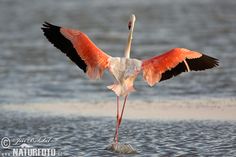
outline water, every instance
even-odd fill
[[[149,156],[153,155],[158,156],[220,156],[231,157],[236,155],[236,122],[202,121],[137,121],[124,120],[124,122],[121,126],[120,131],[120,141],[124,143],[127,142],[137,149],[139,153],[134,156]],[[24,139],[25,138],[53,137],[52,141],[48,143],[27,143],[35,147],[42,148],[57,148],[57,152],[63,153],[63,156],[120,156],[120,155],[104,150],[111,141],[114,134],[115,124],[114,120],[109,118],[99,118],[71,117],[60,117],[40,116],[40,118],[34,115],[19,115],[10,113],[8,114],[0,114],[1,117],[0,122],[2,124],[0,127],[0,138],[7,136],[13,141],[18,138]],[[12,152],[11,148],[9,150],[0,151],[3,152]],[[12,146],[12,148],[17,148],[17,146]]]
[[[107,72],[101,81],[88,81],[82,71],[46,40],[40,28],[43,21],[48,21],[58,25],[61,25],[73,28],[78,28],[89,35],[94,42],[107,53],[113,56],[122,56],[128,35],[127,22],[131,13],[135,13],[137,18],[132,49],[131,56],[136,58],[143,59],[156,55],[175,47],[185,47],[193,50],[202,51],[207,54],[215,57],[220,60],[220,67],[213,70],[202,72],[183,74],[171,80],[166,81],[159,84],[153,88],[149,88],[140,76],[136,82],[137,92],[130,97],[135,99],[140,97],[148,99],[154,99],[162,97],[181,97],[185,96],[192,97],[196,96],[217,97],[231,97],[236,95],[236,90],[235,86],[236,80],[236,55],[235,51],[236,45],[236,30],[235,32],[236,20],[235,12],[236,2],[233,0],[227,0],[223,2],[219,0],[209,0],[205,1],[189,0],[178,0],[174,2],[161,0],[156,1],[152,0],[143,1],[139,0],[129,1],[122,0],[118,2],[114,1],[107,2],[103,0],[83,1],[72,0],[68,1],[57,0],[47,1],[26,0],[22,1],[12,0],[0,0],[0,46],[1,50],[0,57],[0,103],[11,103],[42,102],[68,100],[76,100],[87,99],[88,93],[92,99],[113,98],[114,94],[105,87],[113,82]]]

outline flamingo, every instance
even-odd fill
[[[118,134],[124,112],[125,107],[129,93],[134,92],[134,82],[136,78],[141,72],[145,81],[151,86],[153,86],[159,82],[166,80],[178,75],[183,72],[197,71],[201,70],[210,69],[219,65],[218,59],[206,55],[202,53],[184,48],[174,48],[160,55],[155,56],[151,58],[142,60],[130,58],[131,43],[133,38],[134,25],[136,20],[135,14],[132,14],[128,23],[128,27],[129,31],[128,36],[128,41],[124,53],[124,57],[112,57],[100,49],[91,41],[87,35],[79,30],[72,29],[58,26],[45,22],[42,27],[44,34],[51,43],[69,57],[78,67],[84,71],[90,79],[98,79],[102,77],[104,71],[108,70],[114,79],[114,84],[106,87],[116,94],[116,127],[113,142],[118,145]],[[120,111],[120,98],[124,96],[124,100],[121,112]]]

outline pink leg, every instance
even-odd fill
[[[119,120],[118,129],[121,123],[124,111],[124,110],[126,103],[128,95],[126,95],[124,101],[122,109],[121,116],[119,119]]]
[[[119,96],[117,96],[117,116],[116,129],[115,133],[114,140],[117,145],[118,142],[118,136],[119,122],[119,118],[120,120],[119,113]]]
[[[124,110],[126,103],[128,95],[126,96],[125,97],[122,109],[121,116],[119,114],[119,96],[117,96],[117,117],[116,130],[114,138],[115,143],[117,144],[118,142],[118,137],[119,127],[121,123],[124,111]]]

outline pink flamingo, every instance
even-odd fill
[[[142,60],[130,58],[131,43],[133,38],[133,33],[135,21],[136,20],[135,15],[131,15],[128,25],[129,30],[127,47],[124,52],[124,57],[113,57],[107,54],[100,49],[90,40],[86,34],[78,30],[56,26],[46,22],[43,25],[42,29],[46,37],[53,45],[64,53],[87,74],[90,79],[100,79],[103,73],[106,68],[114,78],[114,84],[107,87],[117,95],[117,116],[116,129],[114,139],[116,145],[118,142],[118,133],[127,99],[129,93],[135,91],[133,84],[138,74],[142,72],[144,80],[151,86],[153,86],[157,83],[171,78],[178,75],[183,72],[196,71],[208,69],[218,66],[218,60],[214,58],[195,51],[193,51],[183,48],[176,48],[157,56],[155,56],[149,59]],[[120,113],[120,102],[119,104],[120,97],[124,97],[123,107]]]

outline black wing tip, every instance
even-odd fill
[[[186,59],[186,60],[191,71],[200,71],[214,68],[218,66],[219,66],[219,60],[213,57],[203,54],[198,58],[190,59]]]
[[[200,58],[206,61],[210,68],[213,68],[219,66],[220,62],[219,59],[213,57],[203,54],[202,55]]]
[[[52,42],[53,38],[53,36],[57,35],[58,37],[58,32],[60,35],[59,31],[60,33],[60,28],[62,27],[57,26],[45,21],[42,25],[42,26],[41,28],[44,33],[44,34],[49,41]]]
[[[45,32],[47,30],[51,30],[60,29],[61,27],[54,25],[46,21],[44,21],[44,23],[42,25],[41,29]]]

